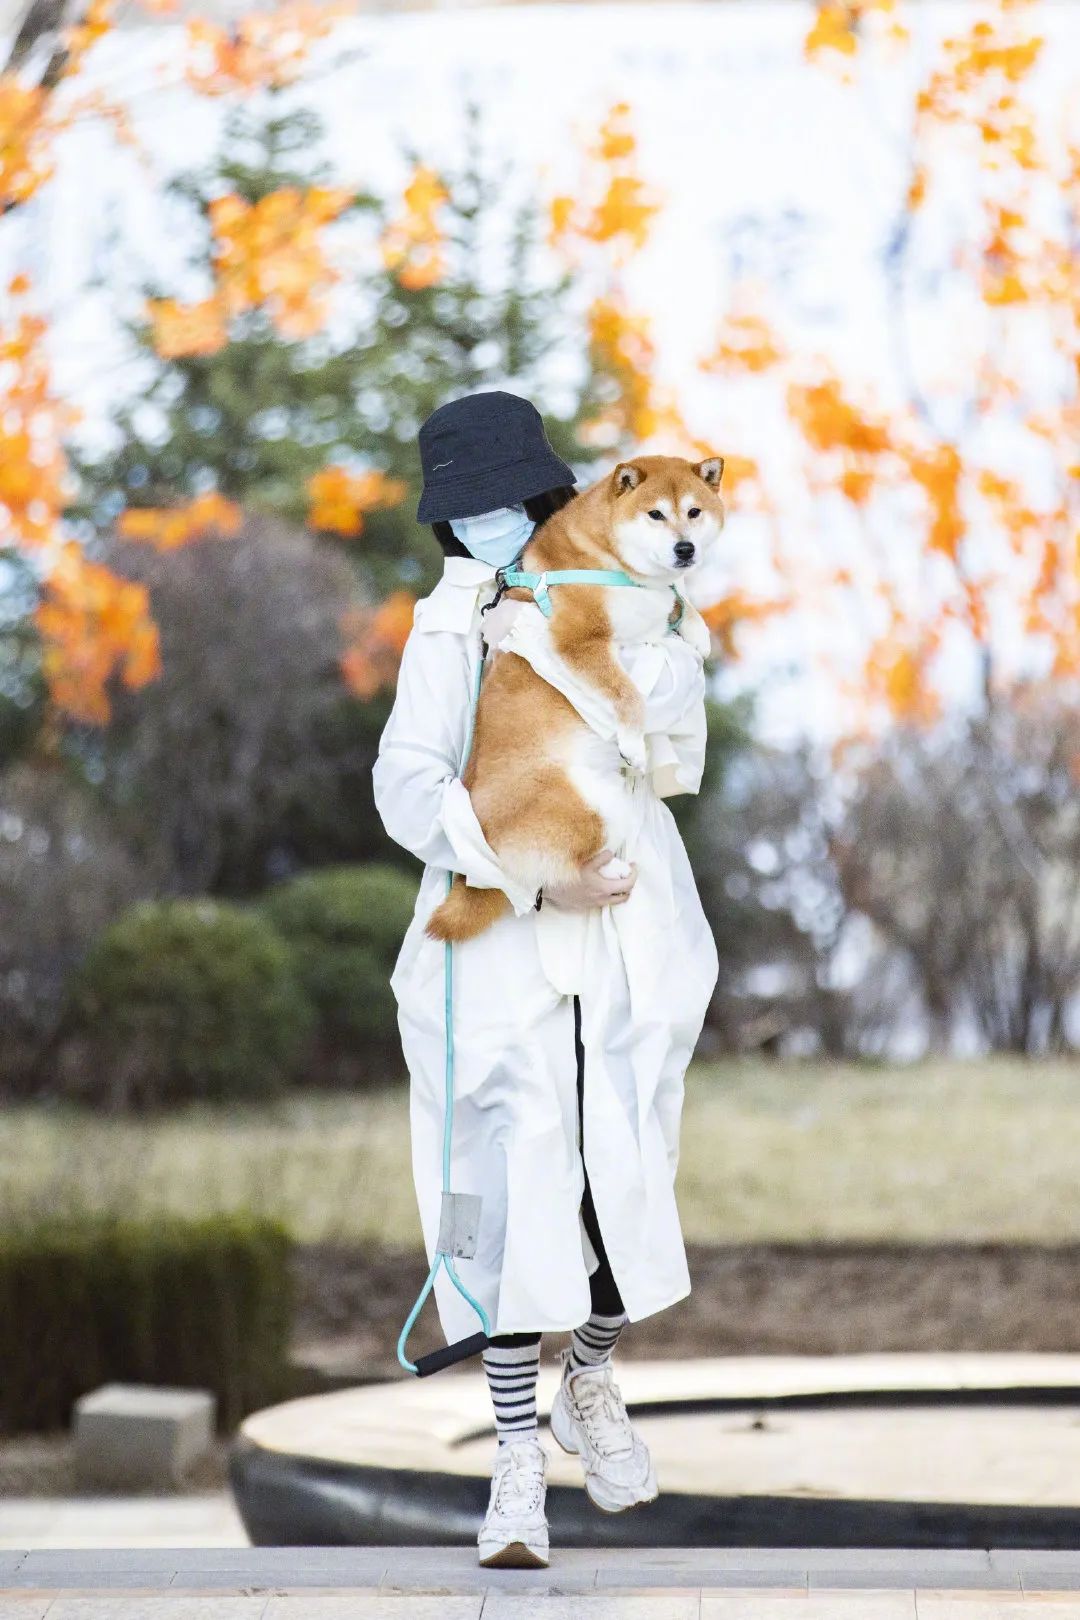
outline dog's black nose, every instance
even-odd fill
[[[679,540],[674,545],[673,549],[675,560],[681,564],[686,564],[693,560],[695,553],[695,546],[693,542],[688,540]]]

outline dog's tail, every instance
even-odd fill
[[[508,899],[502,890],[470,887],[461,876],[455,876],[450,892],[432,914],[426,926],[426,932],[429,937],[444,942],[462,942],[478,936],[502,916],[511,907]]]

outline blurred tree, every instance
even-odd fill
[[[114,820],[87,786],[55,760],[49,763],[21,761],[0,774],[0,1098],[35,1090],[40,1080],[39,1064],[59,1025],[67,979],[97,935],[127,906],[148,892],[151,879],[133,856]]]
[[[370,772],[387,702],[364,703],[351,696],[341,679],[342,626],[356,594],[355,573],[337,547],[271,517],[251,515],[233,538],[208,537],[170,551],[120,541],[105,552],[109,568],[148,591],[162,643],[163,674],[141,692],[116,694],[109,724],[71,734],[94,779],[161,875],[161,886],[173,893],[247,894],[303,865],[386,856],[388,845],[373,807]]]
[[[490,385],[528,392],[545,411],[555,446],[574,463],[589,460],[577,429],[597,408],[605,377],[586,366],[569,386],[560,378],[558,410],[554,410],[549,360],[566,338],[568,275],[545,279],[537,272],[539,208],[526,199],[495,232],[506,177],[488,166],[476,113],[469,115],[466,157],[459,171],[437,174],[411,153],[412,177],[399,204],[331,188],[317,155],[322,127],[310,111],[277,113],[261,122],[242,110],[230,117],[219,155],[207,173],[178,181],[172,189],[203,222],[202,244],[192,267],[210,291],[199,303],[179,304],[152,288],[146,320],[131,331],[151,367],[149,382],[114,414],[115,446],[105,455],[78,463],[88,512],[106,529],[125,507],[164,506],[214,490],[224,497],[359,543],[354,552],[375,589],[431,587],[442,558],[412,517],[420,480],[415,433],[426,414],[446,398]],[[330,238],[339,261],[349,266],[349,308],[331,309],[332,290],[342,273],[330,259]]]
[[[832,843],[837,870],[849,910],[867,917],[890,948],[902,955],[917,978],[932,1042],[943,1047],[961,1030],[989,1048],[1034,1055],[1067,1050],[1075,1039],[1068,1017],[1080,976],[1080,807],[1076,787],[1080,724],[1071,702],[1049,688],[1035,685],[994,706],[989,716],[966,725],[953,721],[927,732],[910,727],[896,731],[859,765],[856,792]]]
[[[141,589],[121,582],[86,556],[65,516],[72,492],[64,440],[71,414],[54,391],[46,321],[34,307],[32,279],[21,269],[7,283],[8,302],[0,317],[0,521],[8,554],[26,561],[27,569],[7,568],[0,576],[0,592],[6,603],[18,600],[29,572],[37,587],[28,609],[39,645],[39,670],[52,711],[87,722],[106,718],[110,683],[137,690],[158,674],[158,639]],[[0,59],[0,221],[16,215],[48,186],[54,174],[56,141],[78,121],[96,117],[129,142],[134,139],[121,106],[82,83],[88,58],[115,25],[116,0],[35,0],[16,11],[7,48]],[[324,35],[336,10],[297,0],[275,7],[274,14],[237,18],[227,32],[213,24],[188,23],[185,65],[190,82],[204,94],[289,84],[303,65],[310,41]]]
[[[33,615],[39,599],[40,582],[28,558],[17,547],[0,548],[0,766],[5,765],[33,746],[43,723],[46,700],[40,642],[34,626]]]
[[[783,339],[784,312],[778,308],[775,330],[752,289],[740,289],[704,369],[724,378],[727,396],[762,427],[762,480],[795,518],[788,570],[797,595],[850,632],[825,648],[841,734],[933,723],[954,703],[962,679],[967,709],[984,711],[1045,671],[1076,696],[1080,691],[1080,570],[1077,566],[1080,412],[1080,143],[1058,100],[1045,94],[1043,0],[984,0],[940,30],[925,8],[892,0],[816,0],[806,55],[872,95],[882,73],[892,80],[887,126],[898,138],[881,152],[892,213],[882,240],[880,301],[893,360],[888,397],[875,399],[838,348],[835,364]],[[792,476],[790,443],[800,449],[802,467]],[[777,416],[785,416],[795,439],[777,431]],[[822,544],[806,545],[816,526]]]

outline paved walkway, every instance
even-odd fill
[[[173,1495],[29,1497],[4,1498],[0,1505],[0,1561],[6,1552],[22,1548],[75,1550],[79,1549],[202,1548],[246,1548],[250,1542],[229,1491]]]
[[[471,1549],[413,1548],[344,1548],[44,1550],[0,1553],[0,1620],[399,1620],[633,1620],[1024,1620],[1080,1620],[1080,1552],[840,1551],[833,1549],[715,1549],[557,1552],[549,1571],[507,1572],[478,1570]]]

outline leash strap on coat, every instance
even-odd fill
[[[482,1351],[490,1341],[491,1323],[485,1310],[460,1279],[454,1264],[454,1255],[466,1257],[474,1253],[480,1198],[451,1192],[451,1168],[454,1101],[453,946],[448,940],[444,946],[445,1091],[442,1160],[442,1214],[434,1261],[398,1339],[397,1358],[403,1369],[418,1376],[426,1376]],[[457,1290],[478,1316],[482,1331],[412,1362],[406,1354],[407,1341],[442,1266]],[[483,652],[478,666],[461,766],[462,772],[470,754],[484,664]],[[453,874],[447,873],[447,894],[452,886]]]
[[[548,587],[567,584],[582,584],[610,587],[648,588],[624,571],[611,569],[571,569],[551,570],[538,573],[515,568],[503,568],[496,572],[497,593],[489,607],[493,607],[508,588],[522,588],[530,591],[537,606],[546,618],[552,617],[553,608]],[[682,620],[684,605],[678,590],[671,586],[678,608],[678,616],[669,628],[677,629]]]

